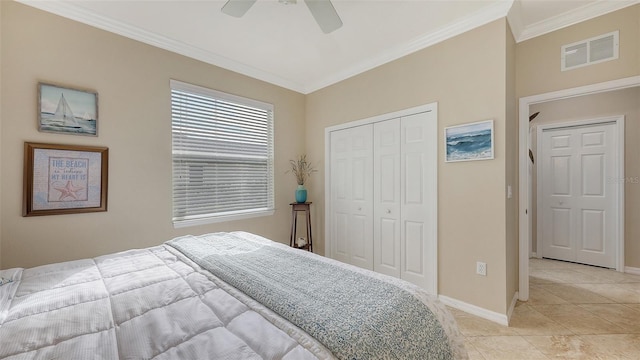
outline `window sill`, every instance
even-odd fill
[[[211,216],[196,218],[189,219],[173,220],[173,228],[180,228],[218,223],[253,218],[257,217],[270,216],[274,214],[275,210],[273,209],[268,210],[264,209],[266,210],[261,210],[249,212],[235,213],[215,216]]]

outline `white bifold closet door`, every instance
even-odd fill
[[[331,200],[332,204],[331,257],[338,260],[371,270],[373,270],[373,180],[372,176],[373,168],[373,125],[369,124],[334,132],[331,136]]]
[[[328,210],[329,256],[340,261],[406,280],[424,288],[431,293],[437,293],[437,110],[434,106],[427,110],[417,113],[336,130],[330,132],[329,152],[330,156]]]
[[[374,271],[401,278],[425,288],[430,288],[432,280],[430,276],[438,270],[432,260],[436,247],[430,244],[436,241],[435,224],[430,224],[430,217],[436,194],[429,194],[434,185],[427,173],[436,160],[435,154],[430,154],[430,134],[429,127],[433,127],[435,121],[428,121],[432,113],[420,113],[400,118],[374,123]]]

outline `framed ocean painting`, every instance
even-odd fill
[[[486,160],[494,158],[494,138],[493,119],[483,121],[448,127],[445,128],[445,162],[453,162],[479,160]]]
[[[76,89],[43,83],[38,83],[38,90],[39,97],[38,102],[39,107],[38,112],[38,130],[42,132],[47,132],[78,135],[97,136],[98,106],[98,96],[97,92],[86,90]]]

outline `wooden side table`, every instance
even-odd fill
[[[305,249],[313,253],[312,244],[312,236],[311,227],[310,208],[311,202],[299,203],[295,202],[290,204],[292,207],[292,220],[290,240],[290,246],[301,249]],[[307,244],[303,246],[299,247],[296,244],[297,216],[297,212],[305,212],[306,218],[306,224]]]

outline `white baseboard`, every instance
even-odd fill
[[[537,254],[536,252],[532,252],[530,258],[538,258]]]
[[[635,267],[631,267],[627,266],[624,268],[624,272],[630,274],[636,275],[640,275],[640,268]]]
[[[489,310],[455,299],[443,295],[439,295],[439,298],[444,304],[465,312],[497,323],[508,327],[509,320],[507,315],[498,313],[493,311]],[[513,298],[517,300],[517,292],[515,297]],[[513,306],[515,306],[515,302],[513,302]]]

